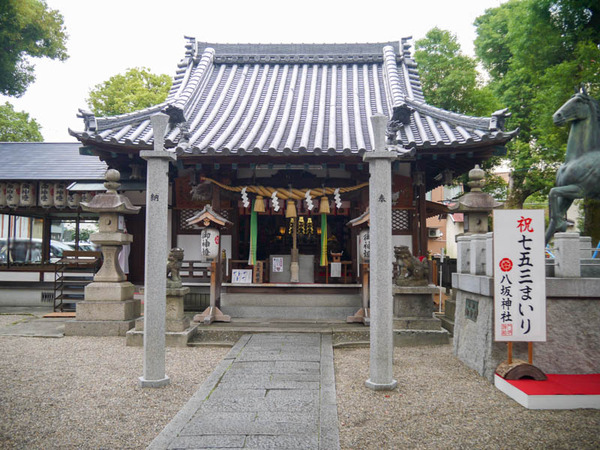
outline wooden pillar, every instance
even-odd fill
[[[418,256],[427,256],[427,244],[428,238],[426,222],[427,217],[426,214],[426,188],[425,184],[421,184],[423,185],[418,186],[418,206],[419,228],[419,233]]]
[[[239,208],[237,202],[238,201],[234,201],[234,206],[232,209],[232,217],[229,219],[233,222],[232,233],[232,253],[231,258],[236,260],[240,259],[239,251],[240,233],[240,219]]]
[[[42,240],[43,244],[42,251],[42,262],[49,262],[50,258],[50,252],[51,230],[51,220],[50,215],[46,214],[43,219],[43,231]],[[10,260],[8,257],[8,250],[7,252],[7,261],[10,265]],[[8,232],[10,237],[10,227]],[[10,220],[9,222],[9,228],[10,226]]]

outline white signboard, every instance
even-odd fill
[[[330,277],[334,278],[338,278],[341,277],[342,270],[342,264],[338,262],[332,262],[331,265]]]
[[[233,269],[232,272],[232,283],[242,283],[251,284],[252,282],[252,270],[250,269]]]
[[[273,257],[272,262],[272,272],[275,273],[282,273],[283,271],[283,257]]]
[[[544,210],[498,210],[493,212],[494,276],[495,341],[546,341],[546,298],[545,287]]]

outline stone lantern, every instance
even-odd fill
[[[109,169],[106,173],[106,193],[97,194],[90,202],[81,202],[82,210],[99,213],[99,232],[91,235],[89,240],[100,245],[103,256],[103,263],[93,280],[85,289],[85,300],[77,304],[75,321],[67,323],[65,334],[76,335],[92,335],[103,336],[114,335],[125,336],[126,332],[134,326],[135,319],[140,316],[141,308],[140,300],[133,298],[135,287],[128,281],[119,264],[118,258],[123,246],[132,242],[133,236],[125,232],[124,214],[137,214],[141,208],[132,205],[128,198],[118,193],[120,175],[117,170]]]
[[[484,234],[489,231],[488,220],[489,213],[494,209],[502,207],[502,203],[498,202],[488,193],[482,192],[482,188],[485,184],[484,176],[485,172],[477,165],[469,172],[469,180],[467,184],[471,189],[471,191],[462,196],[456,204],[450,205],[447,208],[453,213],[464,213],[464,230],[465,234]]]

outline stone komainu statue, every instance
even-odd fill
[[[429,266],[427,260],[420,261],[419,259],[413,256],[407,246],[394,247],[394,254],[396,258],[396,262],[394,262],[394,281],[397,286],[424,286],[429,284]]]
[[[182,287],[182,283],[180,274],[184,253],[183,249],[179,248],[172,248],[169,253],[167,263],[167,288],[173,288]]]

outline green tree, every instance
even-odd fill
[[[475,60],[461,53],[460,46],[455,35],[447,31],[435,27],[429,31],[423,39],[416,41],[415,46],[415,59],[418,63],[420,76],[424,94],[428,103],[447,110],[470,115],[483,116],[489,115],[500,107],[491,90],[480,82]]]
[[[6,102],[4,105],[0,105],[0,141],[5,142],[42,142],[43,138],[40,132],[40,126],[35,119],[29,117],[29,113],[15,111],[13,107],[10,103]]]
[[[0,8],[0,94],[20,97],[35,79],[34,66],[28,59],[46,57],[63,61],[68,57],[65,45],[67,37],[63,23],[63,17],[58,11],[49,9],[44,0],[1,0]]]
[[[451,111],[464,114],[478,116],[488,116],[502,107],[490,88],[481,82],[476,60],[461,53],[461,48],[455,35],[448,31],[435,27],[429,31],[423,39],[416,41],[415,46],[415,59],[418,64],[420,77],[425,98],[429,104]],[[497,198],[503,196],[506,191],[506,183],[498,176],[493,174],[491,170],[499,158],[493,158],[484,163],[482,168],[486,171],[486,183],[484,190],[491,193]],[[454,181],[467,187],[468,175],[464,174]]]
[[[131,68],[124,74],[119,74],[100,84],[96,85],[94,89],[90,91],[87,102],[94,114],[101,116],[111,116],[131,112],[158,104],[165,100],[169,92],[172,81],[168,75],[154,75],[146,68]]]
[[[508,156],[513,172],[507,203],[509,207],[521,208],[528,197],[535,193],[546,194],[554,184],[557,169],[564,160],[568,128],[554,126],[551,115],[572,95],[574,87],[584,83],[591,94],[597,97],[600,92],[600,4],[581,0],[511,0],[496,8],[489,9],[475,21],[478,36],[475,41],[476,53],[491,77],[490,86],[502,103],[508,106],[513,115],[506,124],[508,128],[520,127],[520,135],[508,145]]]

